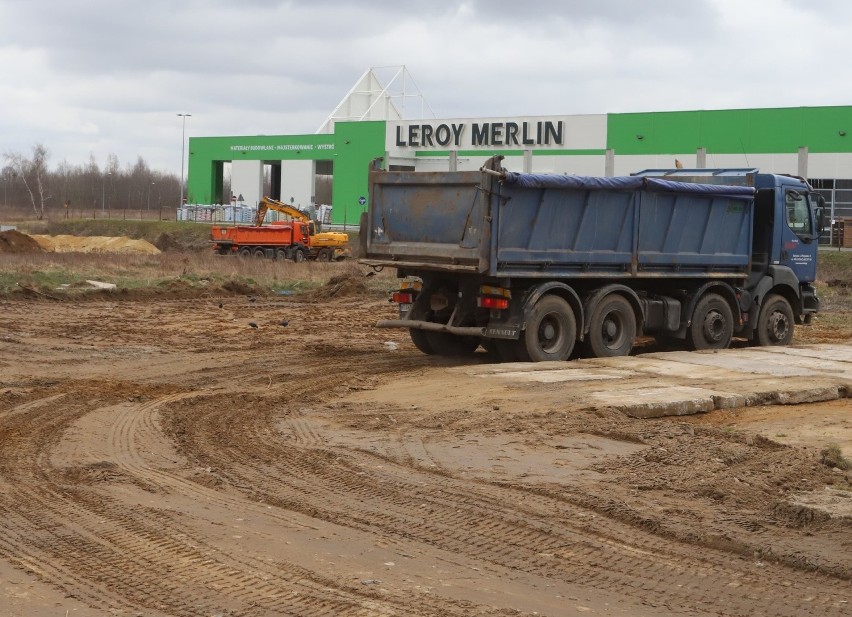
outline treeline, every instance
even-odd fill
[[[134,164],[121,168],[117,156],[109,155],[102,169],[92,155],[85,165],[73,165],[64,160],[53,169],[48,168],[49,151],[43,146],[36,143],[30,155],[11,152],[3,155],[4,165],[0,173],[2,204],[5,210],[31,208],[38,219],[44,218],[46,211],[69,209],[86,211],[119,210],[151,211],[163,208],[178,208],[180,201],[180,178],[174,174],[151,170],[141,156]]]

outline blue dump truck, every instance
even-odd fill
[[[794,324],[808,323],[820,306],[814,286],[823,200],[801,177],[762,173],[755,169],[685,169],[649,170],[625,177],[594,177],[516,173],[504,170],[500,156],[491,159],[477,172],[433,172],[383,171],[378,159],[370,170],[370,204],[361,221],[361,263],[377,268],[396,267],[399,285],[390,298],[399,305],[399,319],[379,321],[379,327],[408,329],[415,347],[428,354],[466,355],[481,346],[504,361],[564,360],[573,357],[610,357],[630,354],[637,336],[652,336],[689,349],[723,349],[737,336],[755,345],[786,345],[792,341]]]

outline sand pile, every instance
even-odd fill
[[[147,254],[157,254],[161,251],[148,241],[123,237],[84,236],[62,235],[53,236],[43,235],[35,235],[31,237],[46,251],[62,253],[69,252],[94,253],[124,253]]]

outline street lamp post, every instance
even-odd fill
[[[151,187],[152,187],[156,184],[155,182],[151,182],[150,186],[148,188],[146,211],[150,211],[150,203]]]
[[[191,114],[182,113],[178,113],[177,116],[182,118],[182,133],[181,156],[181,174],[180,195],[179,208],[182,208],[184,204],[184,173],[185,151],[185,130],[186,118],[191,117]]]

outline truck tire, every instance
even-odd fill
[[[286,260],[288,257],[286,249],[282,248],[278,248],[275,252],[275,258],[278,260]]]
[[[304,250],[300,248],[298,248],[293,251],[293,261],[297,263],[305,262],[306,258],[306,254]]]
[[[788,300],[782,296],[774,294],[767,297],[760,310],[755,335],[757,343],[762,346],[786,346],[792,342],[794,327],[794,317],[792,308]]]
[[[529,315],[526,328],[522,332],[516,346],[517,355],[521,361],[563,361],[570,357],[576,341],[576,320],[570,305],[563,299],[554,295],[547,295],[538,300]]]
[[[418,350],[427,355],[434,355],[435,353],[426,335],[426,331],[414,328],[409,328],[409,334],[412,342]]]
[[[324,262],[329,262],[332,258],[332,254],[331,250],[327,248],[323,248],[318,252],[317,257],[317,261]]]
[[[243,247],[239,250],[238,255],[241,257],[246,258],[251,257],[252,253],[252,252],[251,248],[247,247]]]
[[[473,354],[479,346],[480,342],[478,337],[466,336],[461,336],[440,332],[427,332],[427,336],[431,346],[437,355],[448,356],[469,356]]]
[[[636,337],[636,317],[632,306],[628,300],[619,294],[609,294],[599,301],[592,311],[588,336],[585,342],[587,355],[600,358],[629,355]]]
[[[517,349],[518,345],[518,341],[499,339],[492,339],[493,347],[500,361],[504,363],[513,362],[517,362],[520,360]]]
[[[253,256],[258,259],[262,259],[266,257],[266,254],[264,249],[260,247],[256,247],[253,253]]]
[[[733,316],[732,311],[726,300],[720,294],[708,293],[700,299],[693,313],[691,325],[687,333],[687,340],[691,348],[695,350],[718,349],[724,349],[728,347],[731,341],[733,333]]]

